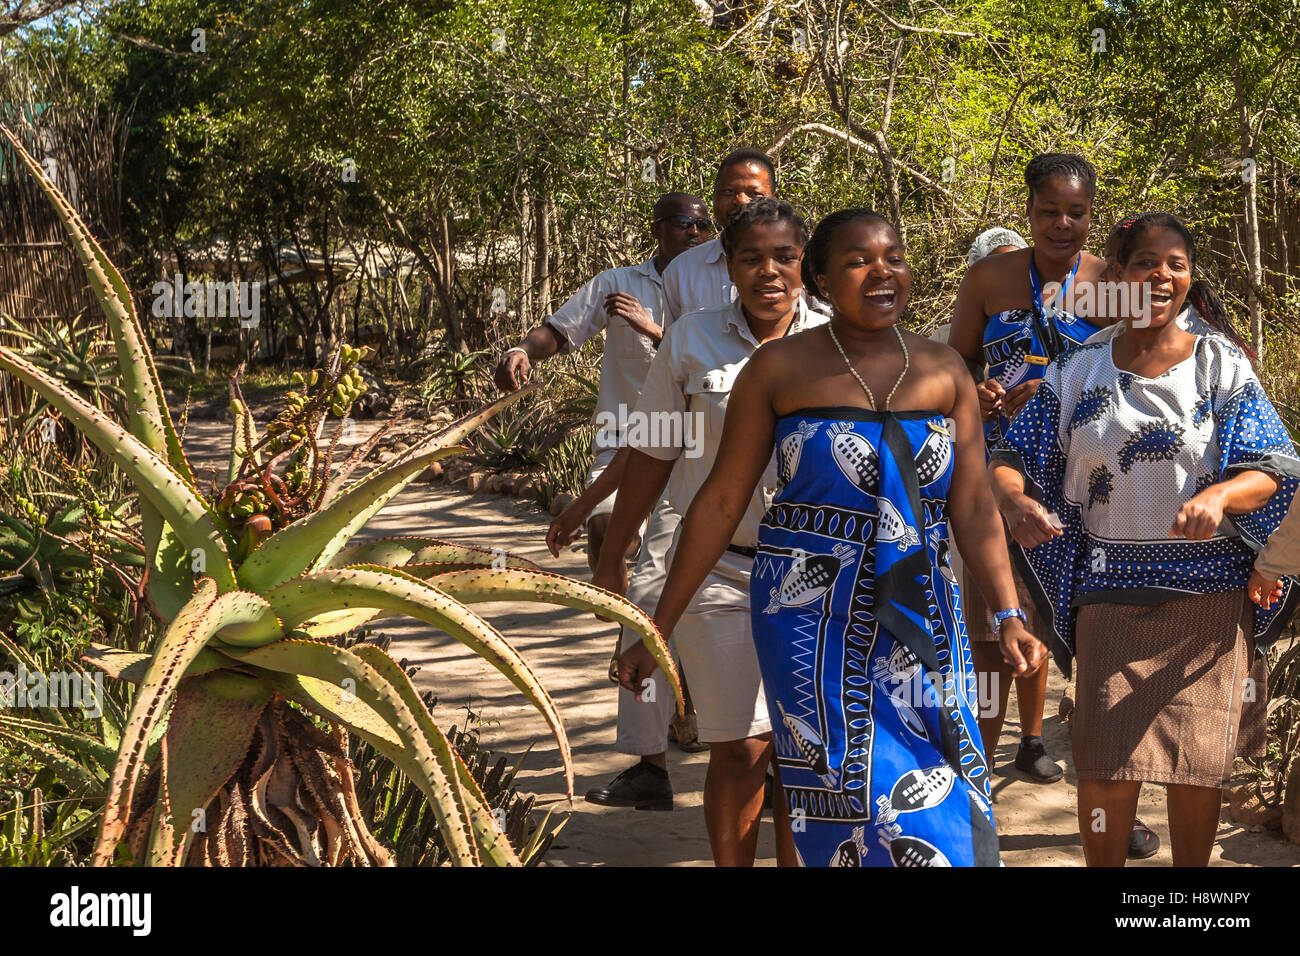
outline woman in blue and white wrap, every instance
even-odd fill
[[[1070,727],[1079,789],[1079,821],[1088,865],[1123,865],[1141,783],[1166,784],[1174,865],[1206,865],[1218,825],[1221,790],[1237,756],[1262,756],[1266,693],[1261,652],[1290,617],[1298,595],[1293,579],[1284,579],[1278,602],[1265,611],[1248,602],[1244,591],[1255,554],[1285,515],[1297,487],[1300,465],[1286,429],[1265,394],[1218,298],[1203,281],[1193,281],[1195,245],[1184,223],[1166,212],[1137,216],[1125,230],[1116,254],[1123,282],[1149,290],[1148,314],[1134,313],[1111,334],[1064,353],[1049,365],[1043,382],[993,453],[989,474],[1058,663],[1066,673],[1077,658],[1076,711]],[[1198,334],[1185,328],[1188,303],[1218,332]]]
[[[1026,211],[1031,246],[971,260],[981,247],[975,247],[957,296],[949,344],[964,357],[977,383],[988,448],[993,446],[1040,383],[1047,363],[1062,351],[1081,343],[1111,319],[1093,314],[1108,301],[1097,293],[1097,282],[1108,264],[1083,250],[1089,234],[1097,172],[1083,156],[1049,153],[1034,156],[1025,167]],[[1001,658],[989,614],[974,588],[968,588],[967,622],[979,679],[998,693],[994,705],[982,711],[979,720],[986,758],[992,763],[1001,737],[1012,679]],[[1021,736],[1014,760],[1015,769],[1040,783],[1060,781],[1064,773],[1047,750],[1042,728],[1048,676],[1046,670],[1015,680]],[[1029,612],[1029,630],[1041,629],[1033,614],[1028,591],[1019,585],[1020,602]]]
[[[775,447],[781,486],[763,520],[750,582],[752,631],[770,715],[783,811],[799,861],[808,866],[997,866],[999,859],[988,778],[975,719],[976,683],[962,616],[962,599],[951,572],[948,524],[1001,623],[1001,649],[1016,675],[1045,666],[1046,649],[1023,625],[999,518],[987,483],[978,398],[961,357],[944,345],[902,331],[898,324],[911,288],[901,240],[890,224],[871,210],[851,209],[832,214],[818,225],[803,257],[804,283],[834,307],[830,324],[763,344],[741,372],[733,386],[717,460],[686,514],[676,555],[655,616],[662,630],[669,631],[733,533]]]

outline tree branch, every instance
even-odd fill
[[[779,136],[767,150],[768,154],[774,158],[795,135],[806,132],[838,140],[848,145],[858,148],[879,159],[881,154],[875,145],[852,134],[823,124],[814,122],[795,126]],[[928,188],[944,196],[954,208],[973,217],[977,216],[977,212],[958,201],[951,191],[937,183],[921,172],[894,158],[896,165]]]
[[[6,3],[0,15],[0,38],[31,23],[51,15],[73,4],[77,0],[45,0],[33,6],[28,6],[28,0],[19,0],[15,3]]]
[[[864,0],[865,5],[875,12],[891,27],[904,33],[931,34],[974,39],[979,37],[975,33],[934,28],[920,27],[896,21],[870,0]]]

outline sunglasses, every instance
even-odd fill
[[[679,229],[686,231],[693,226],[703,233],[712,233],[715,227],[713,222],[709,219],[699,219],[683,215],[661,217],[655,220],[656,224],[660,222],[667,222]]]

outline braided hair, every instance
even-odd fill
[[[1097,180],[1096,168],[1083,157],[1076,154],[1062,153],[1044,153],[1035,155],[1024,168],[1024,181],[1029,191],[1029,198],[1032,199],[1049,179],[1058,176],[1076,180],[1082,184],[1088,192],[1089,200],[1095,199]]]
[[[1144,213],[1121,223],[1116,229],[1119,233],[1114,255],[1122,268],[1127,265],[1145,234],[1156,229],[1167,229],[1179,235],[1187,252],[1191,273],[1196,274],[1196,245],[1193,235],[1181,219],[1169,212],[1153,211]],[[1187,299],[1207,323],[1230,340],[1253,360],[1257,356],[1239,335],[1222,301],[1208,281],[1196,277],[1188,290]]]
[[[772,197],[761,197],[738,207],[719,236],[725,253],[730,257],[742,232],[755,225],[779,222],[788,222],[793,226],[800,246],[806,247],[809,237],[805,219],[791,203]]]
[[[886,217],[868,208],[854,207],[833,212],[820,220],[806,246],[802,266],[804,287],[812,294],[821,295],[823,290],[819,287],[816,276],[825,273],[830,244],[843,226],[853,221],[875,221],[883,224],[893,230],[893,226]]]
[[[1111,260],[1116,258],[1120,240],[1139,217],[1131,215],[1122,219],[1113,227],[1108,235],[1103,248],[1103,259]]]

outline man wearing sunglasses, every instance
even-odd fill
[[[606,408],[605,384],[612,378],[628,378],[633,386],[621,390],[628,408],[634,406],[656,345],[662,336],[665,316],[662,277],[665,269],[680,254],[711,239],[715,228],[700,198],[684,193],[667,193],[655,204],[651,232],[657,243],[654,256],[637,265],[606,270],[584,285],[543,324],[529,332],[521,343],[500,355],[494,376],[497,386],[504,391],[515,391],[526,381],[533,365],[561,351],[568,352],[581,347],[593,335],[606,330],[607,338],[601,378],[602,400],[598,402],[598,411]],[[608,408],[617,411],[617,401]]]
[[[661,274],[675,257],[707,240],[714,230],[702,200],[686,193],[667,193],[657,201],[650,231],[656,242],[655,255],[636,265],[605,270],[583,286],[541,325],[529,332],[520,344],[505,351],[498,360],[493,380],[504,391],[515,391],[527,380],[533,364],[546,360],[558,352],[571,352],[602,331],[606,334],[595,420],[602,426],[594,442],[595,459],[586,481],[589,487],[608,466],[623,443],[622,424],[638,398],[666,320]],[[595,504],[586,520],[589,565],[595,568],[613,504],[613,495]],[[618,429],[603,427],[609,421],[619,421]]]

